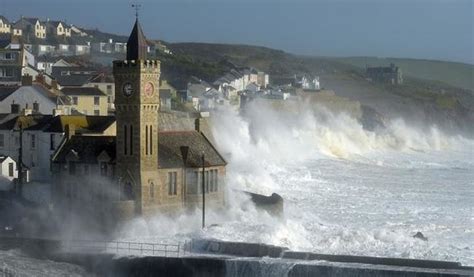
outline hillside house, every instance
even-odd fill
[[[18,48],[20,49],[12,48],[10,44],[5,48],[0,48],[0,84],[7,85],[20,84],[21,82],[22,76],[26,75],[27,67],[35,67],[35,58],[29,51],[24,48]]]
[[[0,34],[7,34],[11,33],[11,24],[7,18],[3,16],[0,15]]]
[[[111,112],[115,110],[114,101],[115,103],[115,83],[113,78],[114,77],[110,75],[105,73],[100,73],[95,76],[91,78],[88,82],[83,85],[85,87],[94,87],[102,91],[107,97],[107,101],[108,111]]]
[[[399,85],[403,84],[403,76],[402,71],[398,66],[394,66],[396,65],[392,63],[387,67],[367,67],[366,70],[366,75],[368,79],[374,82],[390,84],[395,85]]]
[[[48,19],[45,23],[47,30],[48,35],[51,36],[53,35],[56,36],[71,37],[71,30],[70,26],[65,23],[61,21],[51,21]]]
[[[94,87],[66,87],[61,89],[61,92],[71,100],[71,105],[72,111],[76,111],[81,114],[86,115],[104,116],[108,114],[108,106],[107,95],[98,88]]]
[[[45,39],[46,37],[46,26],[37,18],[32,18],[22,17],[22,18],[14,23],[13,26],[14,29],[21,30],[22,35],[25,36],[31,36],[40,39]]]

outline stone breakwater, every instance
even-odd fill
[[[117,256],[113,254],[101,253],[66,253],[62,249],[60,241],[40,239],[0,238],[0,249],[20,249],[31,257],[51,260],[58,262],[77,265],[92,275],[103,276],[268,276],[474,276],[474,271],[473,267],[463,267],[459,263],[451,262],[386,258],[355,256],[333,255],[299,252],[292,252],[285,248],[262,244],[245,243],[210,240],[194,240],[186,244],[186,255],[182,257],[134,256]]]

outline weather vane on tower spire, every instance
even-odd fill
[[[138,20],[139,14],[139,9],[141,8],[141,4],[139,4],[136,3],[131,5],[135,10],[135,15],[137,20]]]

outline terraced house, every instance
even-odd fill
[[[67,37],[71,37],[71,30],[70,26],[65,23],[61,21],[52,21],[48,19],[45,24],[47,29],[48,35],[62,36]]]
[[[0,33],[4,34],[5,33],[11,33],[11,24],[8,19],[3,16],[0,15]]]
[[[25,36],[32,36],[36,38],[43,39],[47,38],[46,37],[46,25],[41,22],[38,18],[31,18],[23,17],[13,24],[13,28],[22,31],[22,35]]]

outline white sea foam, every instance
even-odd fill
[[[200,231],[200,210],[172,220],[161,216],[146,222],[140,218],[121,231],[121,238],[162,241],[171,238],[181,240],[192,237],[207,237],[227,240],[261,242],[285,246],[292,249],[319,252],[449,260],[460,261],[466,264],[474,264],[474,220],[472,216],[474,199],[474,142],[458,136],[448,136],[435,126],[420,128],[411,126],[400,118],[386,122],[387,128],[373,132],[365,130],[358,121],[343,113],[335,114],[323,108],[317,108],[316,112],[303,109],[295,113],[276,112],[259,108],[249,111],[247,120],[230,110],[225,110],[213,118],[213,131],[218,148],[228,159],[227,182],[229,208],[224,211],[207,211],[208,224],[218,224]],[[267,194],[278,192],[285,200],[284,217],[277,218],[255,208],[246,196],[236,193],[235,189]],[[418,230],[428,237],[427,242],[412,237]]]

